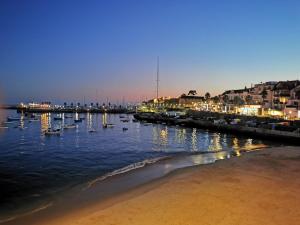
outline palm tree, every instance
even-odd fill
[[[261,93],[263,100],[265,100],[266,96],[267,98],[268,93],[266,89],[264,88],[262,92]]]
[[[205,99],[208,100],[209,100],[211,96],[209,92],[208,91],[205,95]]]

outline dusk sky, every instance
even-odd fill
[[[300,1],[275,0],[223,1],[173,1],[114,0],[100,1],[46,1],[0,0],[0,91],[8,103],[48,100],[54,102],[70,101],[83,102],[84,95],[87,102],[106,101],[121,102],[123,97],[128,101],[138,101],[155,97],[156,61],[160,56],[160,96],[177,96],[194,88],[201,95],[208,91],[213,95],[219,94],[228,89],[245,87],[255,83],[276,80],[291,80],[300,78]]]

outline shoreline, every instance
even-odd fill
[[[189,198],[190,191],[197,192],[196,186],[201,189],[202,183],[209,182],[218,183],[220,172],[228,179],[225,183],[234,186],[231,188],[237,188],[236,185],[240,184],[235,176],[239,169],[244,172],[247,179],[251,178],[255,181],[252,185],[256,186],[263,182],[273,182],[279,179],[286,179],[281,175],[288,176],[293,176],[291,183],[286,188],[294,187],[295,183],[300,186],[300,181],[298,177],[293,177],[295,170],[300,172],[300,166],[296,165],[300,160],[300,151],[299,147],[273,147],[258,151],[250,152],[240,157],[234,157],[227,160],[219,160],[215,163],[199,166],[188,167],[174,170],[160,178],[145,183],[98,202],[89,203],[81,209],[71,210],[67,214],[56,215],[54,219],[49,213],[46,221],[37,219],[25,224],[43,224],[47,225],[70,224],[87,224],[91,225],[96,224],[153,224],[153,220],[159,213],[159,207],[161,211],[169,211],[170,207],[176,209],[184,210],[185,207],[181,208],[181,204],[193,204],[197,205],[193,198]],[[260,176],[253,176],[252,172],[246,171],[244,163],[251,166],[262,167],[263,171],[259,171]],[[183,193],[181,182],[178,183],[178,179],[183,181],[188,181],[184,187],[189,192]],[[293,167],[290,174],[284,175],[280,169],[287,170],[289,167]],[[160,204],[168,204],[164,201],[170,202],[170,206],[162,209]],[[214,197],[210,198],[204,195],[203,197],[208,201],[216,200]],[[283,162],[288,162],[287,168],[280,168]],[[295,200],[299,200],[300,192],[298,188]],[[131,212],[131,208],[137,208],[138,214]],[[174,219],[173,223],[160,223],[163,224],[181,224]],[[227,178],[224,170],[232,173]],[[153,215],[149,216],[148,210],[155,211]],[[278,176],[273,178],[269,176],[275,172]],[[126,220],[127,217],[134,218],[130,223]],[[196,223],[185,223],[179,218],[182,224],[198,224]],[[194,183],[197,176],[201,181]],[[120,210],[116,215],[113,213],[116,209]],[[160,203],[157,207],[154,207],[156,201]],[[297,215],[300,210],[295,209]],[[287,222],[284,224],[297,224]],[[6,224],[14,224],[13,221]],[[114,223],[110,223],[110,221],[118,221]],[[257,168],[252,168],[257,172]],[[208,194],[218,194],[218,192]],[[174,217],[178,216],[175,212]],[[252,225],[257,223],[248,223]],[[222,194],[226,197],[226,193]],[[105,220],[102,218],[110,218]],[[178,200],[176,196],[179,196]]]

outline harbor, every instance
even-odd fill
[[[238,115],[234,115],[209,112],[198,112],[190,111],[184,116],[171,117],[166,114],[152,113],[140,113],[133,116],[140,121],[155,123],[159,123],[186,127],[206,129],[213,131],[254,137],[264,138],[281,142],[282,141],[289,143],[300,144],[300,121],[287,121],[283,119],[266,118],[251,116],[253,117]]]
[[[1,28],[0,50],[0,225],[299,225],[300,217],[300,62],[300,1],[239,1],[172,0],[110,1],[39,1],[1,0],[0,5]]]

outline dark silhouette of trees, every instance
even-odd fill
[[[196,90],[190,90],[188,93],[188,95],[192,95],[193,96],[197,95],[197,94]]]
[[[212,97],[211,96],[209,92],[208,91],[205,95],[205,99],[208,100]]]

